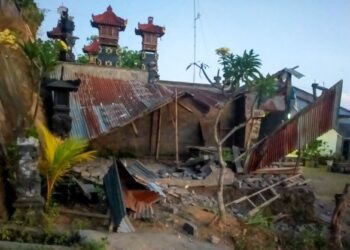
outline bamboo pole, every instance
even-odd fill
[[[179,166],[179,153],[178,136],[178,104],[177,91],[177,87],[175,90],[175,143],[176,159],[176,165]]]
[[[160,142],[161,132],[161,108],[159,108],[158,115],[158,119],[157,134],[156,149],[156,159],[160,158],[159,157]]]

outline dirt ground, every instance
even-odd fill
[[[109,243],[107,249],[112,250],[127,250],[131,249],[146,250],[183,250],[181,249],[194,250],[201,249],[205,250],[232,249],[214,245],[208,242],[203,242],[193,239],[181,234],[173,234],[161,232],[138,232],[125,234],[115,233],[109,234],[105,234],[100,232],[89,230],[84,230],[83,233],[85,235],[90,239],[98,240],[106,236]]]
[[[311,184],[318,199],[324,202],[334,202],[334,195],[337,193],[342,193],[346,183],[350,183],[350,174],[335,173],[327,171],[326,167],[322,166],[317,168],[305,167],[303,169],[305,178],[311,180],[310,184]]]

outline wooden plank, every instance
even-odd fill
[[[175,90],[175,148],[176,158],[176,162],[177,168],[179,165],[179,152],[178,135],[178,110],[177,105],[178,101],[177,96],[177,87]]]
[[[255,209],[257,206],[254,202],[253,204],[253,200],[252,202],[248,197],[247,200]]]
[[[261,194],[263,193],[259,193],[259,196],[265,201],[266,201],[265,197]]]
[[[193,110],[192,109],[188,107],[184,104],[180,102],[178,102],[179,107],[180,106],[191,113],[193,113]]]
[[[171,121],[173,125],[174,129],[176,125],[175,124],[175,120],[173,114],[171,110],[171,105],[169,104],[167,106],[169,116],[170,114]]]
[[[81,216],[86,217],[102,219],[109,219],[112,217],[109,215],[99,214],[95,213],[83,212],[70,209],[62,208],[60,208],[59,211],[59,213],[66,214]]]
[[[230,205],[239,203],[254,196],[267,190],[272,190],[270,189],[281,184],[289,180],[294,179],[301,176],[301,174],[298,174],[291,177],[285,179],[267,187],[260,190],[250,195],[241,197],[242,198],[237,199],[226,204],[225,203],[225,207],[230,206]]]
[[[278,195],[271,198],[271,199],[263,203],[255,208],[248,212],[248,216],[252,216],[257,213],[260,209],[268,205],[277,199],[280,198],[280,195]]]
[[[135,123],[133,122],[131,122],[132,128],[133,128],[133,132],[134,132],[136,136],[139,136],[139,133]]]
[[[149,145],[149,151],[150,149],[149,154],[152,155],[153,153],[152,147],[153,145],[153,137],[154,121],[154,112],[152,112],[151,115],[151,123],[150,130]]]
[[[156,148],[156,159],[160,158],[159,157],[160,144],[161,130],[161,107],[158,111],[158,120],[157,133]]]

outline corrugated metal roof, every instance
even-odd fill
[[[302,110],[303,109],[313,102],[314,102],[313,94],[306,91],[297,87],[293,86],[293,90],[296,100],[296,106],[298,110]],[[350,110],[347,109],[343,107],[340,107],[338,112],[339,116],[350,116]]]
[[[123,126],[131,122],[145,113],[149,112],[171,101],[173,93],[169,90],[161,86],[157,85],[145,84],[139,81],[128,81],[108,79],[81,74],[79,77],[82,81],[79,90],[75,93],[71,93],[70,98],[73,105],[71,107],[71,113],[73,120],[73,128],[78,128],[79,131],[72,130],[72,135],[81,135],[84,128],[86,133],[84,137],[95,138],[102,134],[108,133],[111,129]]]
[[[259,146],[253,149],[248,166],[248,171],[253,171],[259,168],[268,166],[268,165],[286,155],[299,147],[303,148],[306,144],[311,142],[332,128],[335,127],[337,119],[337,113],[335,112],[339,107],[342,85],[342,81],[340,81],[316,100],[316,101],[295,115],[292,119],[285,123],[269,136],[261,142]]]
[[[72,126],[71,135],[86,138],[92,139],[109,132],[115,128],[122,127],[145,114],[157,109],[173,100],[173,92],[164,86],[156,84],[147,84],[139,80],[126,80],[120,79],[121,73],[116,73],[117,69],[107,71],[98,67],[64,65],[63,76],[63,80],[80,78],[81,82],[78,92],[70,93],[70,103],[72,122]],[[60,79],[60,70],[57,69],[52,75],[53,78]],[[129,73],[127,70],[123,72]]]
[[[225,102],[229,100],[228,96],[222,93],[219,89],[215,88],[208,84],[192,84],[180,82],[162,81],[159,82],[162,84],[173,90],[177,89],[179,94],[183,94],[186,93],[190,95],[193,99],[193,100],[198,102],[199,103],[208,107],[208,108],[215,107],[219,105],[223,105]]]

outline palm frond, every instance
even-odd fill
[[[94,159],[95,151],[85,151],[88,145],[87,140],[75,138],[70,138],[63,140],[56,136],[51,133],[42,123],[37,123],[37,127],[42,150],[42,154],[41,161],[39,167],[41,174],[46,178],[47,186],[47,202],[50,201],[53,189],[56,183],[62,179],[72,168],[75,164],[84,161],[88,161]]]

